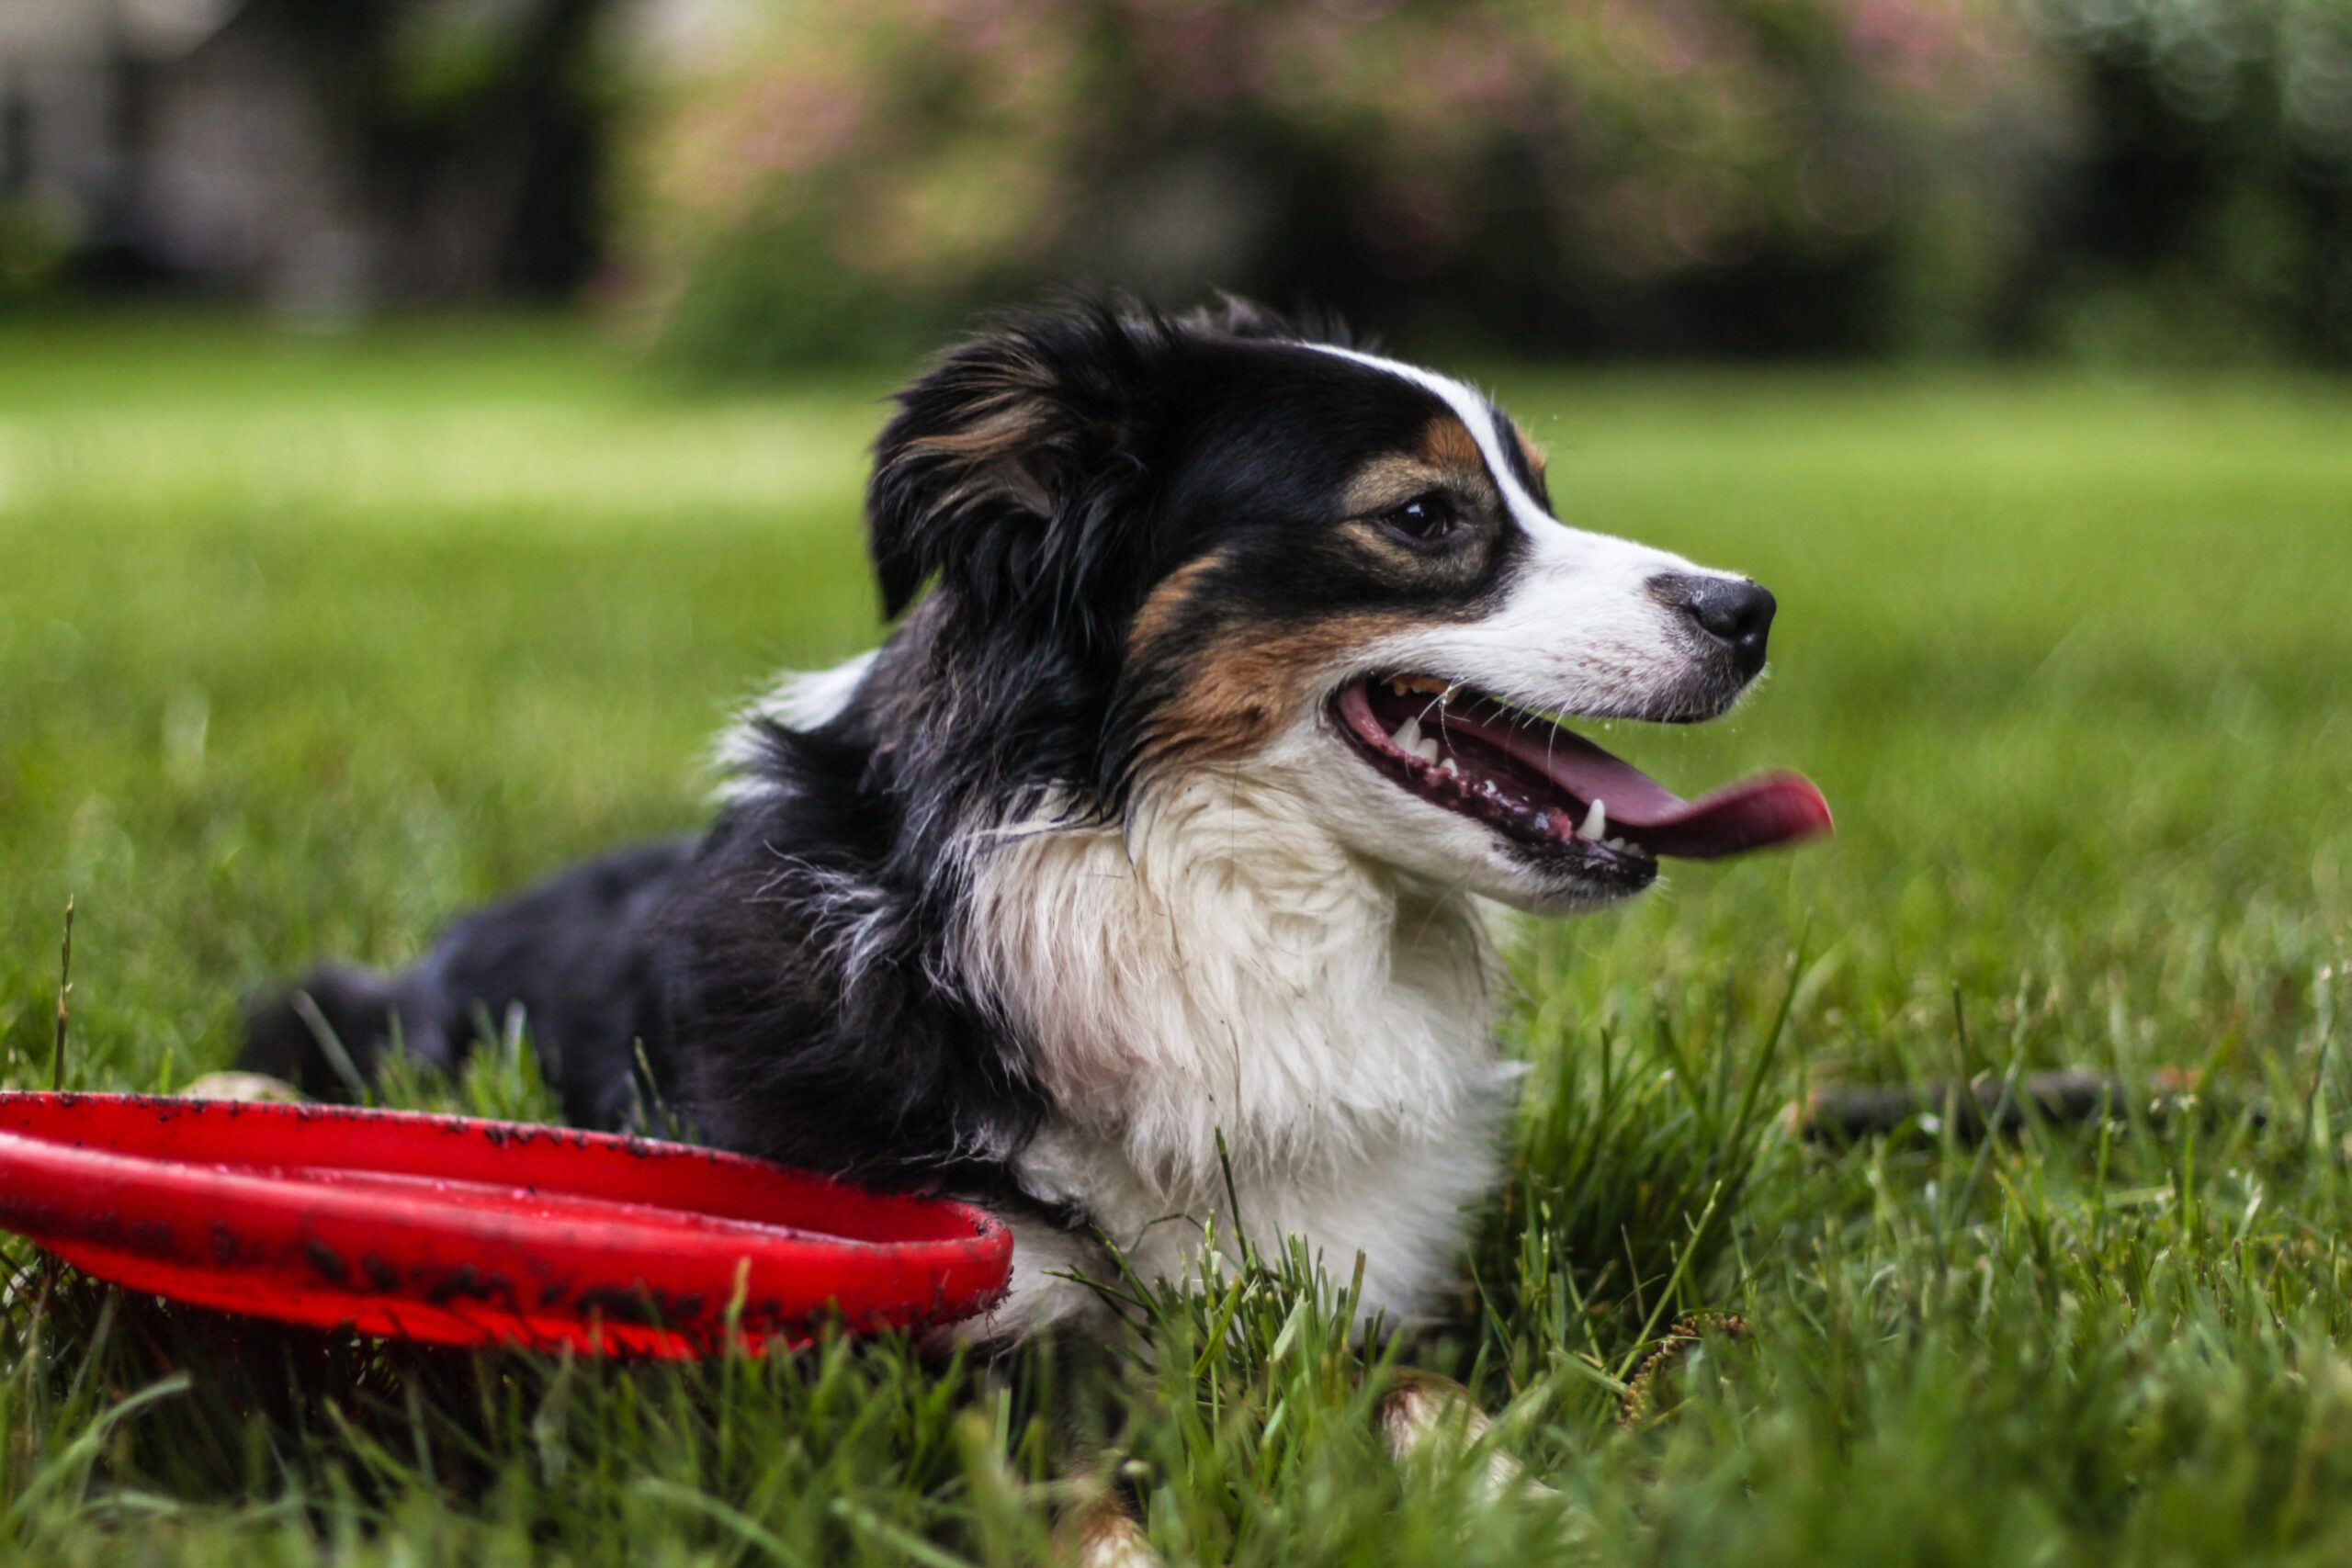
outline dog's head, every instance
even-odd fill
[[[905,390],[878,444],[868,524],[886,609],[897,615],[934,582],[924,614],[932,692],[957,716],[966,761],[1003,793],[1104,816],[1209,770],[1244,773],[1367,858],[1529,908],[1565,908],[1637,892],[1655,877],[1658,854],[1712,856],[1798,839],[1827,826],[1819,794],[1792,775],[1768,776],[1687,803],[1559,724],[1577,717],[1695,721],[1723,713],[1762,669],[1774,601],[1760,586],[1662,552],[1565,525],[1552,513],[1540,453],[1501,412],[1464,384],[1291,329],[1254,307],[1175,320],[1090,309],[1030,319],[964,345]]]

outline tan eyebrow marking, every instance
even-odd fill
[[[1434,416],[1414,446],[1391,450],[1373,458],[1358,470],[1340,497],[1343,513],[1356,517],[1398,506],[1430,490],[1448,489],[1498,506],[1500,502],[1496,476],[1492,475],[1478,442],[1460,419],[1449,412]]]
[[[1524,430],[1514,422],[1510,423],[1521,454],[1531,471],[1540,479],[1546,473],[1548,455],[1531,439]]]
[[[1471,468],[1484,471],[1485,459],[1477,441],[1458,417],[1447,412],[1435,417],[1424,432],[1419,454],[1433,466],[1442,468]]]
[[[1433,490],[1464,483],[1470,477],[1458,467],[1438,465],[1417,456],[1391,453],[1374,459],[1359,469],[1340,497],[1340,510],[1346,516],[1363,516],[1400,506]],[[1483,482],[1483,467],[1475,471]],[[1482,482],[1477,487],[1482,491],[1490,489]]]

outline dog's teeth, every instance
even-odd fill
[[[1593,840],[1601,840],[1605,836],[1608,824],[1605,803],[1596,798],[1591,804],[1585,818],[1578,830],[1582,837]]]
[[[1409,754],[1417,754],[1423,739],[1417,717],[1408,717],[1392,735],[1392,740],[1398,750]]]
[[[1434,764],[1438,762],[1442,754],[1440,743],[1434,738],[1422,738],[1412,750],[1425,763]]]
[[[1394,694],[1400,696],[1408,695],[1408,687],[1403,678],[1392,677],[1387,683]]]
[[[1607,848],[1621,852],[1630,852],[1631,847],[1627,840],[1614,836],[1602,840]]]
[[[1440,761],[1439,765],[1441,772],[1450,774],[1458,774],[1459,770],[1454,761],[1450,757],[1446,757]]]
[[[1453,701],[1460,693],[1462,688],[1458,682],[1445,686],[1439,695],[1440,705],[1450,705]]]

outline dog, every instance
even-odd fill
[[[1010,1294],[964,1335],[1012,1341],[1100,1314],[1104,1237],[1145,1277],[1191,1274],[1211,1214],[1235,1202],[1256,1235],[1300,1238],[1341,1277],[1361,1258],[1363,1308],[1398,1322],[1424,1312],[1455,1267],[1469,1210],[1494,1181],[1510,1074],[1492,1040],[1498,976],[1486,905],[1550,915],[1599,908],[1647,888],[1663,856],[1710,858],[1797,841],[1830,826],[1823,797],[1796,774],[1770,773],[1687,802],[1566,726],[1578,720],[1705,721],[1725,712],[1763,670],[1775,599],[1756,582],[1560,522],[1535,444],[1470,386],[1233,300],[1182,318],[1095,303],[1012,318],[944,355],[902,391],[876,443],[865,514],[888,638],[840,668],[790,678],[748,708],[722,743],[728,782],[707,832],[610,855],[456,922],[417,966],[397,976],[325,967],[251,1015],[247,1066],[328,1094],[390,1048],[454,1065],[490,1017],[521,1008],[573,1122],[622,1127],[665,1105],[710,1143],[878,1188],[955,1193],[1003,1215],[1017,1242]]]

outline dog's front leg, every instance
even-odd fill
[[[1391,1382],[1377,1403],[1375,1419],[1396,1461],[1403,1468],[1437,1459],[1457,1459],[1489,1435],[1493,1422],[1464,1386],[1449,1378],[1410,1370],[1390,1373]],[[1527,1477],[1521,1464],[1496,1446],[1485,1455],[1481,1487],[1491,1500],[1510,1496],[1554,1496],[1555,1490]]]

